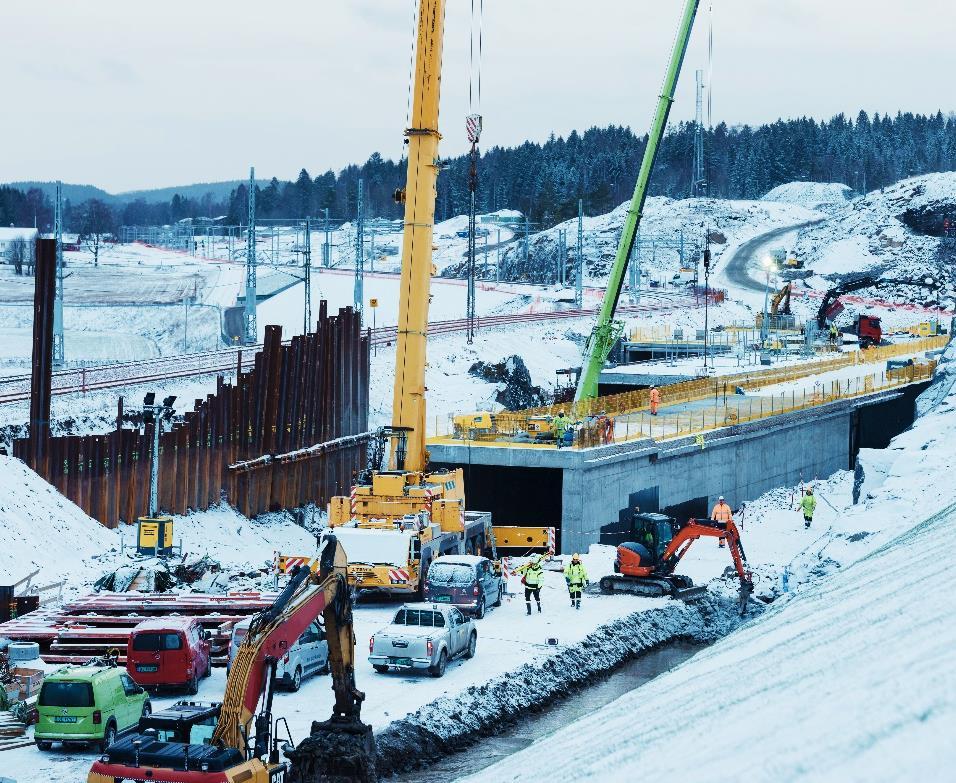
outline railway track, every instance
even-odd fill
[[[246,370],[252,367],[255,355],[262,345],[242,348],[228,348],[217,351],[152,358],[138,361],[59,370],[52,373],[52,395],[83,394],[95,391],[235,372],[239,368]],[[478,320],[478,329],[485,329],[518,324],[596,316],[597,308],[571,308],[566,310],[482,316]],[[636,314],[644,312],[666,313],[677,309],[702,306],[704,300],[692,296],[661,293],[646,293],[644,303],[637,305],[620,305],[617,310],[622,314]],[[0,405],[29,401],[31,392],[31,376],[27,374],[0,377]],[[430,322],[429,334],[442,335],[465,331],[468,324],[465,318]],[[391,344],[397,339],[397,326],[382,326],[372,331],[372,343],[379,346]]]

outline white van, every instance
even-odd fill
[[[315,619],[277,664],[276,678],[281,685],[292,691],[298,691],[304,679],[315,674],[324,674],[328,672],[329,661],[328,646],[324,629],[320,621]],[[236,623],[230,645],[229,664],[230,668],[240,644],[247,634],[252,617]]]

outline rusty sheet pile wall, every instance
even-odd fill
[[[267,326],[263,348],[256,356],[252,369],[238,373],[234,385],[217,378],[217,392],[195,402],[195,407],[161,434],[159,497],[161,510],[176,514],[209,507],[224,497],[246,516],[310,503],[324,504],[333,494],[347,494],[355,471],[364,466],[368,424],[369,336],[361,331],[360,316],[349,307],[330,318],[323,300],[316,332],[294,337],[289,345],[282,345],[280,326]],[[152,423],[141,430],[122,429],[122,400],[116,430],[104,435],[47,437],[46,458],[36,461],[37,447],[30,438],[14,441],[14,453],[90,515],[110,528],[122,521],[130,523],[147,513]]]

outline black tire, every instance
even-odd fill
[[[300,690],[302,682],[302,672],[301,667],[297,666],[289,683],[289,690],[292,692],[297,692]]]
[[[477,639],[477,635],[474,631],[470,637],[468,649],[467,647],[464,657],[469,659],[473,658],[476,652]]]
[[[194,695],[198,694],[199,688],[199,679],[198,675],[194,673],[190,678],[187,683],[186,690],[189,695]]]
[[[385,665],[373,664],[373,669],[380,674],[387,673],[389,667]]]
[[[496,601],[491,605],[494,607],[500,607],[502,604],[502,600],[504,589],[503,583],[499,583]]]
[[[149,699],[146,699],[143,704],[141,715],[141,717],[148,717],[151,713],[151,703]]]
[[[444,676],[447,666],[448,657],[446,651],[442,649],[438,662],[435,666],[429,668],[429,673],[432,677],[439,678]]]
[[[484,596],[481,596],[481,598],[477,608],[475,612],[475,618],[479,620],[484,618],[486,613],[486,601]]]
[[[100,752],[106,752],[107,748],[116,741],[117,735],[117,729],[115,724],[111,719],[104,730],[103,738],[99,743]]]
[[[48,751],[52,749],[52,741],[36,740],[35,743],[38,749],[42,751]]]

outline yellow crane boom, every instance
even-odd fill
[[[390,464],[393,469],[423,471],[428,463],[425,445],[425,378],[428,311],[432,270],[432,244],[437,178],[439,170],[438,143],[441,137],[438,126],[445,0],[420,0],[411,126],[405,132],[408,149],[406,187],[396,194],[396,200],[405,205],[403,245],[393,407],[392,427],[407,432],[405,465],[397,464],[398,441],[392,440]]]

